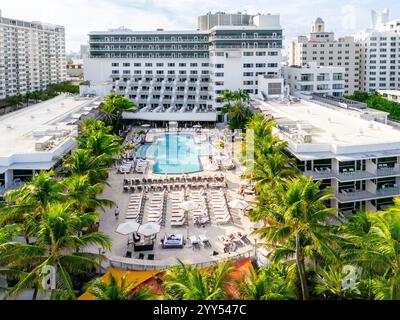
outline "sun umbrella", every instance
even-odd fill
[[[236,200],[234,200],[230,202],[229,201],[229,206],[232,208],[236,209],[240,209],[242,210],[248,207],[249,204],[246,201],[242,200],[234,199]]]
[[[200,125],[194,125],[191,127],[196,128],[202,128],[202,126]]]
[[[260,220],[256,222],[255,221],[252,225],[252,228],[256,229],[261,228],[265,226],[265,224],[264,220]]]
[[[137,232],[137,233],[142,235],[146,237],[148,237],[157,233],[160,231],[160,225],[155,223],[148,223],[140,226]]]
[[[121,234],[124,235],[132,234],[138,230],[139,226],[140,225],[136,222],[132,221],[129,222],[121,223],[118,227],[116,231],[116,232]]]
[[[199,207],[198,204],[192,201],[188,201],[181,203],[179,206],[180,208],[184,210],[189,211],[196,209]]]
[[[152,126],[149,124],[144,124],[140,126],[142,127],[147,128]]]

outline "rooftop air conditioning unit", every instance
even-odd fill
[[[311,143],[312,141],[312,135],[308,134],[307,134],[303,136],[304,143]]]

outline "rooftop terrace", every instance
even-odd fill
[[[276,101],[259,102],[259,107],[261,111],[274,117],[278,125],[277,130],[282,137],[289,142],[289,149],[304,158],[316,156],[329,158],[341,155],[377,153],[399,152],[400,146],[400,131],[392,126],[368,119],[375,117],[371,109],[361,110],[347,109],[314,101],[299,100],[301,101],[291,103]]]

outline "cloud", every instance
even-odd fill
[[[353,34],[370,26],[370,9],[381,11],[387,6],[390,10],[391,19],[400,19],[400,1],[396,0],[289,0],[283,1],[267,0],[128,0],[17,0],[13,1],[4,1],[1,6],[3,16],[24,20],[39,21],[63,25],[66,29],[67,50],[79,51],[80,44],[87,43],[87,35],[90,31],[101,30],[123,26],[136,30],[154,30],[158,28],[181,30],[197,28],[197,16],[209,12],[223,11],[228,12],[269,13],[280,14],[287,46],[295,36],[309,32],[311,24],[319,15],[325,20],[327,29],[335,32],[340,36]]]

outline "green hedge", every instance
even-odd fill
[[[344,96],[348,99],[366,103],[369,108],[375,109],[387,112],[389,113],[389,118],[393,120],[400,121],[400,103],[394,102],[395,101],[390,101],[378,93],[376,92],[370,94],[366,92],[357,91],[351,96]]]

